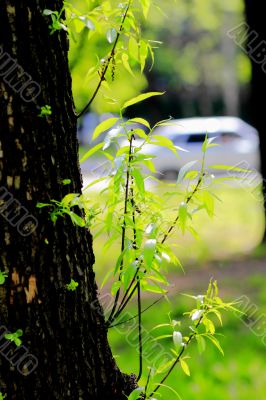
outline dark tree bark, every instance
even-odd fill
[[[266,29],[265,18],[266,6],[264,1],[245,0],[247,22],[249,26],[249,33],[254,32],[248,37],[246,46],[252,63],[252,75],[250,99],[250,112],[251,122],[258,130],[260,137],[261,168],[261,172],[263,180],[263,187],[264,209],[266,202],[266,159],[265,155],[266,147],[266,108],[265,104],[266,82],[266,63],[266,47],[264,41],[266,41]],[[257,46],[261,46],[259,51],[255,49]],[[264,242],[266,239],[266,230],[264,236]]]
[[[36,209],[37,202],[48,202],[52,199],[60,200],[69,192],[80,193],[82,184],[78,160],[78,145],[76,135],[76,119],[72,100],[71,83],[67,60],[68,48],[67,34],[63,30],[51,35],[49,30],[50,18],[42,15],[44,9],[60,10],[63,0],[1,0],[0,5],[0,202],[0,270],[7,272],[8,277],[0,289],[0,390],[9,400],[90,399],[123,399],[135,385],[134,380],[119,371],[113,359],[107,340],[107,334],[101,307],[98,301],[94,274],[92,268],[94,261],[91,236],[88,231],[73,224],[68,216],[60,217],[54,226],[50,219],[47,208]],[[30,374],[35,358],[26,367],[26,362],[16,363],[18,351],[12,342],[6,342],[4,336],[5,328],[14,333],[18,328],[23,330],[22,343],[38,361],[38,367]],[[45,105],[52,106],[52,116],[39,118],[40,108]],[[66,290],[66,285],[72,278],[80,284],[75,292]],[[71,178],[71,184],[64,187],[62,180]],[[32,216],[21,222],[26,210]],[[5,358],[13,359],[13,364]]]

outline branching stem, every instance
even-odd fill
[[[132,0],[129,0],[124,14],[121,22],[120,27],[115,40],[109,56],[107,60],[104,68],[102,72],[101,73],[100,80],[96,88],[89,101],[79,114],[76,115],[77,119],[78,119],[83,115],[84,115],[94,100],[98,93],[102,85],[102,84],[105,80],[106,74],[111,62],[115,56],[115,53],[118,42],[119,39],[123,30],[124,25]]]
[[[159,390],[161,386],[166,380],[169,376],[175,367],[179,362],[181,357],[185,351],[186,348],[194,338],[195,337],[197,333],[196,332],[192,332],[194,333],[191,333],[187,341],[185,346],[183,346],[176,359],[166,374],[162,379],[160,382],[153,391],[148,397],[150,398],[151,397]],[[195,330],[196,330],[201,323],[203,318],[204,317],[201,317],[196,325]]]
[[[128,161],[126,175],[125,191],[124,208],[124,216],[122,228],[121,247],[121,254],[124,252],[125,248],[126,226],[126,216],[128,212],[129,191],[130,189],[130,172],[132,157],[133,143],[134,137],[135,136],[131,135],[129,141],[129,146]],[[116,311],[120,294],[120,289],[119,289],[116,294],[113,307],[107,322],[107,326],[110,326],[113,321],[113,317]],[[123,269],[124,260],[122,258],[119,269],[119,276],[118,281],[121,281]]]

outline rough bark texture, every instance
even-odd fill
[[[266,29],[265,18],[266,6],[264,1],[245,0],[247,21],[251,31],[255,31],[258,35],[255,41],[251,45],[250,42],[254,36],[253,34],[247,42],[247,49],[251,55],[252,71],[252,76],[250,100],[250,106],[251,122],[258,130],[260,137],[261,163],[261,171],[264,183],[263,185],[264,207],[266,203],[266,158],[264,153],[266,148],[266,120],[265,116],[266,112],[265,102],[266,84],[266,77],[265,68],[261,68],[263,63],[256,62],[252,55],[252,50],[256,48],[262,41],[266,41]],[[266,57],[265,49],[263,49],[261,55]],[[266,239],[266,231],[264,237],[264,242]]]
[[[97,289],[92,268],[94,262],[91,234],[85,229],[73,225],[69,217],[59,218],[55,225],[49,220],[48,209],[36,209],[36,202],[48,202],[52,199],[61,199],[69,192],[81,193],[81,179],[78,161],[78,146],[76,136],[76,120],[74,112],[67,58],[68,46],[66,33],[61,31],[51,35],[49,30],[50,18],[42,15],[44,9],[60,10],[63,1],[39,0],[0,0],[0,58],[6,51],[41,86],[41,92],[34,101],[26,102],[4,79],[4,74],[0,78],[0,186],[12,194],[38,221],[38,228],[29,236],[23,236],[5,218],[7,211],[1,202],[0,225],[0,270],[8,272],[8,278],[0,288],[0,324],[12,332],[23,329],[23,343],[38,360],[38,368],[28,376],[24,376],[0,354],[0,391],[7,394],[8,399],[26,400],[72,399],[121,399],[125,397],[122,393],[132,389],[131,378],[123,375],[116,366],[107,342],[107,335],[97,296]],[[40,107],[46,105],[52,106],[52,117],[39,118]],[[68,291],[65,286],[73,277],[79,284],[77,291]],[[18,81],[24,83],[27,77],[15,68],[14,75]],[[62,179],[71,179],[71,185],[63,186]],[[30,98],[30,92],[24,92],[25,97]]]

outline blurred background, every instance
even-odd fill
[[[210,220],[206,214],[195,220],[198,239],[190,234],[181,235],[176,241],[176,252],[185,269],[185,276],[182,272],[170,270],[170,303],[161,302],[144,314],[143,319],[147,331],[157,324],[168,322],[168,313],[172,310],[172,317],[178,320],[183,319],[182,313],[189,310],[190,302],[179,293],[203,294],[211,277],[217,279],[223,296],[227,299],[234,300],[245,295],[247,318],[240,319],[235,316],[227,317],[220,331],[224,336],[221,340],[225,354],[223,358],[211,345],[204,354],[199,355],[195,344],[189,349],[191,377],[185,376],[179,369],[169,378],[168,383],[174,387],[184,400],[195,398],[199,400],[248,400],[252,397],[261,400],[265,398],[266,388],[266,308],[265,273],[266,247],[263,241],[265,228],[264,217],[264,201],[261,192],[261,178],[253,180],[227,183],[217,188],[216,194],[222,200],[217,202],[214,218]],[[246,20],[244,0],[164,0],[158,2],[161,10],[155,6],[151,8],[148,19],[142,21],[142,34],[154,48],[155,58],[150,57],[143,74],[134,71],[134,77],[120,65],[116,66],[114,82],[110,78],[91,106],[89,112],[81,119],[79,127],[80,149],[81,156],[89,148],[94,127],[101,121],[117,113],[120,104],[143,91],[165,91],[166,95],[156,97],[129,109],[124,118],[143,117],[153,123],[171,117],[175,119],[197,117],[234,116],[254,125],[251,103],[252,79],[252,65],[247,54],[226,33]],[[93,35],[81,27],[78,40],[71,38],[70,67],[72,72],[74,97],[77,109],[81,110],[92,94],[99,80],[99,76],[93,72],[93,66],[108,54],[110,45],[104,36]],[[133,373],[138,367],[136,338],[129,336],[122,328],[110,330],[110,338],[118,364],[126,372]],[[110,269],[119,252],[119,245],[105,250],[103,238],[97,237],[94,242],[96,260],[95,269],[99,284]],[[102,3],[72,0],[73,5],[85,13],[89,11],[90,3]],[[162,389],[162,399],[172,400],[178,398],[167,389]],[[92,188],[87,196],[93,201],[98,195],[96,190]],[[144,299],[146,306],[158,297],[151,296]],[[136,307],[133,302],[128,311],[135,315]],[[108,293],[108,285],[101,289],[103,297]],[[162,344],[169,350],[170,342],[166,338]],[[90,174],[83,166],[84,175]]]

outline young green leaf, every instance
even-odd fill
[[[128,107],[143,101],[151,97],[156,96],[162,95],[165,93],[163,92],[148,92],[150,93],[145,93],[131,99],[124,103],[124,104],[121,109],[122,110]]]
[[[144,247],[144,260],[148,267],[151,267],[152,262],[156,249],[156,240],[154,239],[148,239],[145,244]]]
[[[129,124],[134,123],[143,125],[150,129],[151,129],[150,125],[148,121],[142,118],[135,118],[128,120],[128,122]]]
[[[104,142],[102,142],[96,145],[85,153],[82,158],[81,157],[80,163],[82,163],[99,150],[103,148]]]
[[[92,138],[92,140],[94,140],[102,133],[109,129],[116,124],[119,119],[120,118],[114,117],[108,119],[101,122],[95,129]]]
[[[143,387],[140,387],[136,389],[128,396],[128,400],[136,400],[141,398],[141,394],[144,389]]]
[[[192,166],[196,164],[198,161],[197,160],[189,162],[182,167],[181,168],[178,175],[177,184],[181,183],[187,174],[190,170]]]
[[[230,171],[241,172],[251,172],[250,170],[241,168],[239,167],[227,165],[212,165],[207,168],[211,169],[224,170]]]
[[[76,291],[76,290],[79,285],[80,284],[73,279],[72,278],[69,284],[66,284],[66,287],[68,291]]]
[[[207,338],[208,338],[219,351],[224,357],[224,352],[219,342],[213,335],[207,334],[205,335],[203,335]]]
[[[65,179],[62,181],[63,185],[67,185],[71,184],[71,179]]]
[[[3,271],[3,273],[0,269],[0,285],[2,285],[6,282],[5,281],[8,276],[8,275],[7,273]]]
[[[85,222],[82,217],[79,216],[75,213],[71,211],[71,212],[68,213],[73,223],[74,224],[81,227],[85,227]]]
[[[181,358],[180,361],[180,365],[182,369],[186,375],[190,376],[190,371],[189,367],[187,363],[184,359]]]
[[[198,349],[200,354],[201,354],[205,351],[206,347],[206,343],[204,339],[201,335],[196,335],[195,337],[198,345]]]
[[[120,288],[121,286],[121,281],[117,281],[118,282],[114,282],[112,285],[111,290],[111,294],[114,296]]]
[[[182,202],[179,207],[179,222],[183,235],[185,232],[187,219],[188,215],[187,204],[184,202]]]

